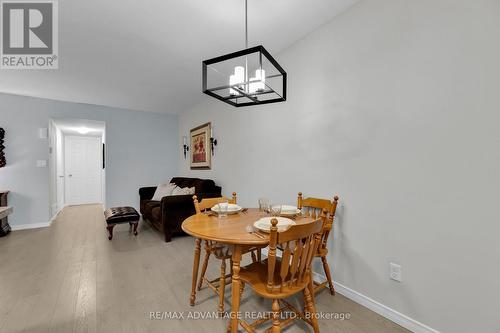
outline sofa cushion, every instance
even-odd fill
[[[172,192],[171,195],[194,195],[195,193],[195,187],[186,187],[182,188],[177,186]]]
[[[149,219],[151,219],[153,216],[152,212],[153,208],[162,206],[160,201],[149,201],[145,203],[144,210],[144,216]]]

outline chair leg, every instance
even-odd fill
[[[321,258],[322,262],[326,277],[327,277],[329,287],[331,295],[335,295],[335,292],[333,283],[330,271],[329,266],[327,262],[326,256],[322,256]]]
[[[241,282],[240,289],[240,299],[241,299],[244,292],[245,284],[244,282]]]
[[[272,323],[272,327],[271,332],[274,333],[280,333],[281,329],[280,328],[280,321],[279,319],[280,307],[278,299],[274,299],[273,301],[272,308],[273,313],[272,316],[273,316]]]
[[[255,252],[253,251],[251,251],[251,255],[252,261],[253,263],[257,262],[257,258]]]
[[[318,320],[316,316],[316,310],[313,298],[312,298],[310,289],[306,287],[304,290],[305,306],[305,307],[309,313],[313,328],[315,333],[319,333],[319,329]]]
[[[304,316],[307,318],[309,318],[309,309],[307,307],[307,301],[306,297],[305,292],[303,292],[303,296],[304,310]]]
[[[222,258],[221,263],[219,287],[219,306],[218,311],[221,313],[225,312],[224,311],[224,300],[225,284],[226,264],[226,260]]]
[[[207,268],[209,260],[210,254],[211,254],[209,245],[207,241],[205,241],[205,255],[202,267],[201,273],[198,284],[197,289],[200,290],[202,290],[201,289]]]

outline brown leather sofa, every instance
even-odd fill
[[[144,220],[149,222],[157,229],[163,232],[166,242],[170,242],[172,235],[182,233],[181,225],[184,220],[195,213],[192,195],[180,195],[163,197],[161,201],[152,201],[151,199],[156,191],[156,187],[144,187],[139,189],[140,201],[140,211]],[[174,177],[170,182],[182,188],[187,187],[195,187],[195,194],[200,199],[204,198],[217,197],[221,197],[221,187],[215,185],[214,180],[196,178]]]

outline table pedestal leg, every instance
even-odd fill
[[[200,257],[201,243],[201,239],[197,238],[196,237],[195,241],[194,260],[192,274],[192,288],[190,298],[190,305],[193,306],[195,305],[196,291],[196,285],[198,274],[199,265]]]

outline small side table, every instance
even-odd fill
[[[9,191],[0,191],[0,237],[6,236],[11,230],[11,228],[8,222],[8,220],[7,216],[12,212],[12,208],[11,207],[7,207],[7,198]]]

